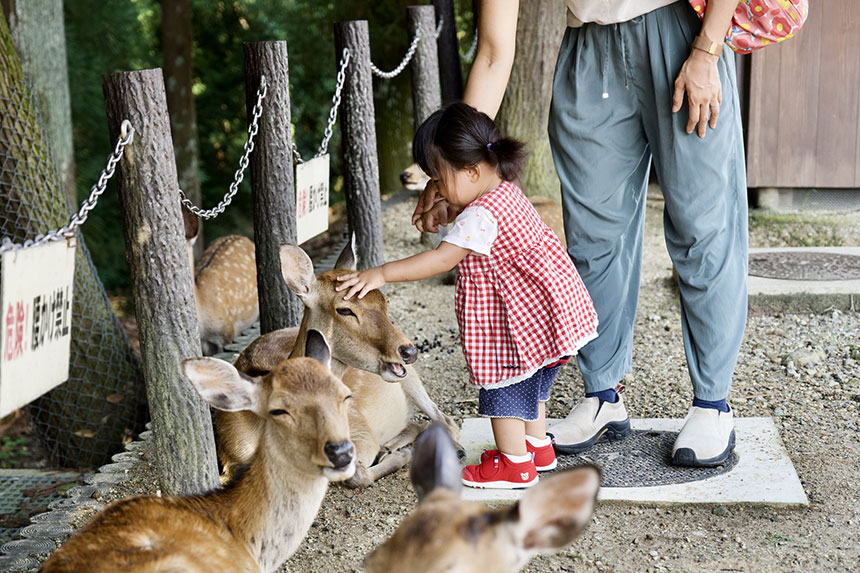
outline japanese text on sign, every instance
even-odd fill
[[[298,165],[296,169],[296,186],[297,242],[300,244],[328,229],[329,179],[329,155],[325,154],[305,163]]]

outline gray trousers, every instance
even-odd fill
[[[674,82],[702,25],[687,2],[681,1],[618,25],[589,24],[566,31],[557,62],[549,124],[549,134],[556,167],[561,183],[568,251],[594,301],[599,318],[598,337],[579,352],[578,361],[588,392],[614,387],[632,367],[632,337],[640,283],[646,190],[652,159],[665,200],[664,227],[668,250],[679,276],[683,338],[695,397],[708,401],[727,398],[746,322],[747,298],[747,208],[743,140],[733,54],[727,47],[718,62],[723,98],[716,130],[708,128],[705,139],[685,133],[688,113],[687,101],[677,114],[671,112]]]

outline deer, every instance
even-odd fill
[[[344,485],[352,488],[363,487],[405,466],[411,458],[411,451],[406,448],[426,426],[426,422],[412,419],[416,410],[441,423],[458,439],[460,430],[453,419],[441,411],[428,394],[412,364],[417,360],[418,350],[393,324],[388,316],[386,296],[376,289],[361,299],[343,300],[343,294],[335,291],[337,277],[343,269],[356,269],[354,236],[340,254],[333,270],[315,276],[311,258],[298,246],[282,245],[279,252],[282,275],[289,289],[299,297],[305,307],[300,327],[273,331],[256,339],[240,354],[235,363],[236,368],[252,377],[263,374],[285,357],[301,355],[308,329],[318,329],[332,343],[332,370],[352,391],[355,398],[350,409],[351,438],[356,448],[356,472]],[[259,422],[247,413],[216,412],[219,458],[223,469],[222,480],[229,480],[230,475],[252,455],[259,439]]]
[[[239,235],[231,235],[218,238],[207,247],[195,266],[193,248],[198,236],[200,227],[198,217],[182,207],[187,248],[191,267],[194,271],[193,290],[197,309],[202,353],[207,356],[219,353],[243,331],[256,322],[259,317],[259,310],[254,243],[246,237]]]
[[[522,570],[531,558],[540,553],[556,552],[571,543],[590,521],[600,483],[600,472],[595,466],[583,466],[541,478],[538,484],[526,490],[521,500],[511,507],[491,509],[478,502],[468,502],[461,499],[461,469],[453,443],[443,426],[434,423],[417,439],[411,469],[411,480],[420,501],[418,508],[404,519],[392,535],[365,559],[365,572],[370,573],[386,573],[392,571],[401,573],[482,572],[514,573]]]
[[[247,377],[227,362],[209,357],[184,359],[180,368],[206,402],[219,410],[250,412],[262,422],[260,445],[245,471],[226,487],[206,494],[181,497],[140,496],[112,503],[51,556],[42,569],[43,573],[82,571],[135,573],[144,571],[233,572],[272,572],[295,552],[314,520],[330,482],[351,478],[355,468],[354,446],[349,439],[348,411],[352,392],[329,370],[330,351],[324,337],[316,331],[307,332],[305,357],[285,360],[260,380]]]
[[[556,201],[550,198],[541,196],[529,196],[529,200],[538,212],[545,223],[553,230],[560,240],[563,246],[565,243],[565,234],[562,209]],[[400,179],[404,188],[409,191],[423,191],[430,179],[417,164],[413,163],[400,173]]]

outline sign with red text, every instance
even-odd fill
[[[297,243],[300,244],[328,230],[329,184],[329,168],[330,162],[329,155],[326,154],[296,166],[296,183]]]
[[[2,277],[0,281],[0,328],[0,417],[30,402],[68,379],[69,368],[75,253],[74,241],[55,241],[35,247],[4,252],[2,256]]]

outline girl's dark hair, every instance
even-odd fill
[[[464,103],[456,102],[442,107],[427,118],[418,129],[413,141],[413,160],[431,177],[440,177],[447,166],[455,170],[460,170],[483,161],[496,168],[499,175],[503,180],[510,181],[516,180],[523,167],[527,154],[523,143],[513,138],[503,136],[489,116]]]

